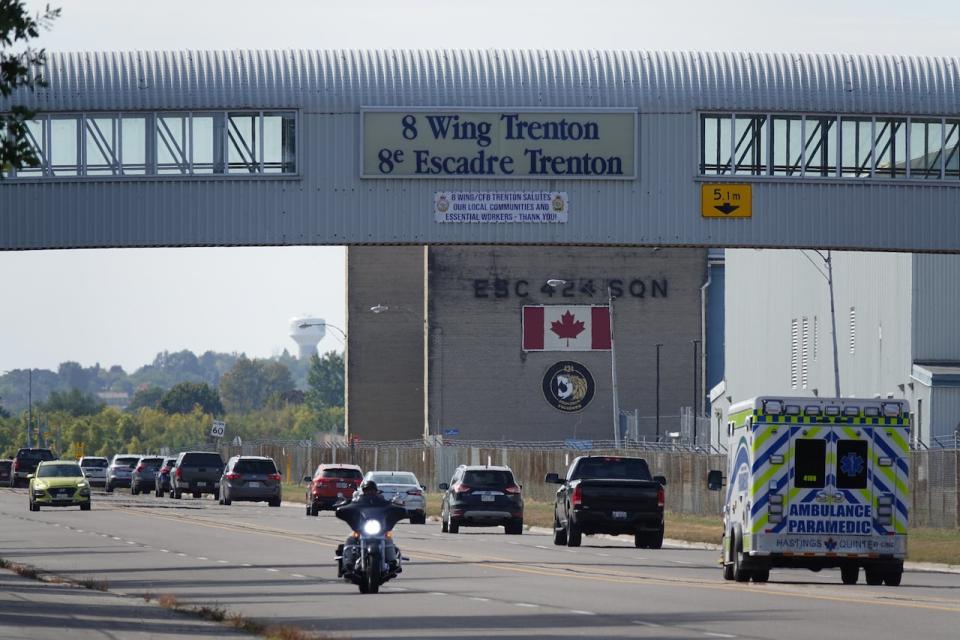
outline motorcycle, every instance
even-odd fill
[[[407,516],[406,508],[389,502],[382,505],[364,505],[360,502],[352,502],[336,508],[336,517],[346,522],[354,530],[348,542],[337,547],[336,558],[338,565],[338,577],[357,585],[362,594],[377,594],[381,585],[402,573],[402,557],[392,538],[394,526]]]

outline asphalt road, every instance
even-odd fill
[[[374,638],[416,637],[513,638],[581,636],[659,638],[743,638],[798,639],[957,638],[960,625],[960,574],[907,571],[901,587],[842,586],[838,571],[773,570],[769,584],[742,584],[722,581],[715,551],[679,548],[636,550],[631,542],[587,537],[579,549],[555,548],[549,535],[526,532],[521,536],[505,536],[500,529],[461,529],[460,535],[441,534],[439,524],[399,525],[395,538],[409,560],[401,577],[387,584],[379,595],[361,595],[355,586],[337,580],[332,555],[349,530],[328,511],[310,519],[297,507],[270,508],[263,504],[238,503],[224,508],[210,498],[174,500],[117,493],[96,495],[92,512],[58,508],[29,513],[25,490],[1,489],[0,494],[0,557],[80,579],[105,580],[111,591],[135,596],[171,594],[187,605],[218,607],[273,624],[293,625],[333,637]],[[8,614],[0,607],[0,627],[11,624]],[[205,637],[199,629],[188,637]]]

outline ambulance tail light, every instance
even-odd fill
[[[894,497],[890,494],[885,494],[878,497],[877,502],[877,520],[880,525],[891,525],[893,518],[893,505]]]
[[[777,494],[770,494],[768,497],[768,521],[771,523],[778,523],[782,521],[783,517],[783,495]]]

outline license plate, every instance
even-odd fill
[[[495,500],[495,496],[493,495],[482,495],[481,497],[481,501],[484,502],[494,502]]]
[[[259,482],[253,481],[255,482],[250,482],[249,481],[248,486],[253,488],[257,488],[261,486],[261,483]]]
[[[627,517],[627,512],[623,511],[613,511],[612,514],[613,518],[618,519],[626,519]]]
[[[196,482],[197,486],[202,487],[203,487],[207,486],[207,482]]]
[[[336,484],[337,488],[347,488],[350,486],[349,483],[339,482]]]

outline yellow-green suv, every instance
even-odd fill
[[[76,461],[63,460],[40,461],[34,474],[29,475],[29,507],[31,511],[39,511],[41,506],[80,506],[80,510],[90,510],[91,506],[90,496],[91,492],[89,483],[84,476],[79,465]]]

